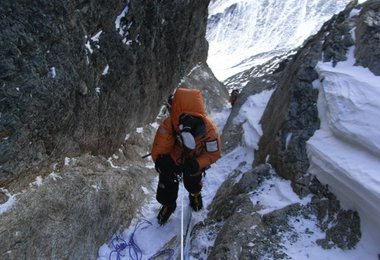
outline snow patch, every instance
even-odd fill
[[[1,204],[0,205],[0,215],[7,211],[8,210],[14,205],[15,205],[16,199],[16,195],[18,194],[11,195],[6,189],[0,188],[0,192],[1,192],[7,196],[8,198],[8,199],[5,203]]]
[[[50,173],[49,177],[50,177],[55,181],[57,181],[57,179],[62,179],[62,177],[57,174],[58,173],[53,172],[51,173]]]
[[[51,67],[49,70],[49,75],[51,78],[55,78],[56,76],[56,71],[55,67]]]
[[[149,194],[149,191],[146,187],[142,186],[141,188],[146,196],[147,195]]]
[[[291,187],[291,182],[282,178],[277,176],[273,176],[270,180],[265,180],[262,184],[257,190],[250,194],[250,198],[254,206],[259,205],[261,209],[257,212],[262,215],[263,215],[273,211],[279,209],[283,208],[291,204],[298,203],[305,205],[311,201],[311,197],[307,197],[301,200],[293,191]]]
[[[64,161],[64,165],[67,166],[71,165],[72,166],[73,164],[74,166],[77,161],[77,159],[73,158],[65,157]]]
[[[246,147],[254,149],[258,149],[258,141],[262,134],[262,129],[260,124],[260,120],[262,115],[271,96],[274,90],[265,90],[258,94],[250,96],[240,109],[238,116],[233,119],[233,124],[235,125],[242,124],[244,132],[244,139],[243,141]]]
[[[109,65],[107,64],[105,68],[103,70],[102,74],[103,76],[108,74],[109,69]]]
[[[43,178],[41,176],[37,176],[35,181],[29,184],[30,187],[33,187],[34,185],[37,186],[41,186],[43,183]]]

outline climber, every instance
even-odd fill
[[[239,90],[238,89],[234,89],[231,93],[229,100],[231,104],[232,107],[236,101],[239,94]]]
[[[197,89],[178,88],[173,97],[168,100],[167,104],[171,105],[170,114],[161,124],[156,133],[151,152],[152,158],[155,163],[155,168],[159,175],[159,181],[156,194],[156,199],[162,206],[157,217],[159,225],[165,224],[170,216],[176,210],[176,200],[178,195],[179,181],[182,175],[183,182],[186,189],[189,193],[189,199],[191,208],[195,211],[201,210],[203,206],[201,193],[202,185],[202,173],[213,163],[219,159],[221,155],[220,146],[220,139],[217,128],[212,121],[206,114],[202,97],[201,92]]]

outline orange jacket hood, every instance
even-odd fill
[[[200,90],[196,89],[178,88],[175,93],[173,98],[171,112],[171,116],[173,125],[176,129],[179,124],[179,119],[180,115],[184,113],[194,115],[194,116],[205,117],[206,115],[205,108],[201,92]]]

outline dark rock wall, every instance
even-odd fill
[[[126,132],[153,120],[156,116],[164,98],[176,87],[182,75],[198,62],[205,62],[207,55],[207,42],[204,37],[206,26],[208,1],[201,0],[189,1],[134,0],[88,1],[79,0],[63,1],[17,1],[3,0],[0,4],[0,101],[0,186],[11,188],[22,179],[30,177],[52,161],[87,152],[109,156],[124,140]],[[115,19],[128,4],[127,16],[122,19],[121,24],[125,32],[123,36],[116,31]],[[94,37],[99,31],[102,31],[97,41]],[[103,73],[108,65],[108,73]]]
[[[380,12],[380,1],[376,0],[371,0],[366,2],[359,16],[357,27],[357,29],[355,33],[356,37],[356,52],[355,57],[358,64],[369,68],[375,75],[380,76]]]
[[[140,158],[149,151],[155,129],[145,129],[143,134],[136,133],[135,129],[155,120],[164,99],[178,84],[181,78],[197,64],[206,60],[208,47],[205,38],[208,0],[178,1],[144,0],[118,0],[18,1],[2,0],[0,7],[0,188],[6,187],[10,194],[0,189],[0,204],[10,199],[16,200],[13,206],[0,214],[0,259],[97,259],[99,247],[111,239],[112,235],[129,225],[146,197],[141,187],[151,187],[154,170],[146,168],[147,159]],[[128,11],[121,21],[122,34],[116,30],[115,21],[127,5]],[[108,161],[103,157],[116,153]]]

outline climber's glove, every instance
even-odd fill
[[[173,161],[170,156],[170,155],[165,154],[163,155],[159,155],[156,160],[155,163],[155,168],[158,173],[165,172],[172,172],[175,166]]]

